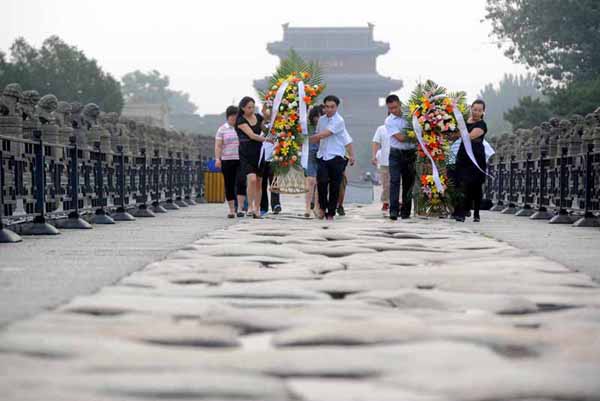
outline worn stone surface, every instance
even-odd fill
[[[301,211],[300,198],[285,198],[286,213],[258,221],[250,219],[201,239],[89,296],[79,296],[60,308],[11,325],[0,332],[0,389],[5,400],[25,401],[43,399],[78,400],[205,400],[376,401],[399,400],[429,401],[540,400],[600,400],[600,286],[584,274],[444,221],[419,219],[397,222],[384,221],[375,206],[347,208],[348,215],[332,224],[297,218]]]

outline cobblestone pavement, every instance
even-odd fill
[[[384,221],[374,205],[362,208],[347,207],[348,215],[332,224],[301,219],[293,212],[258,221],[247,220],[198,241],[92,295],[79,297],[56,310],[13,324],[0,333],[0,390],[3,400],[118,401],[126,400],[367,401],[600,400],[600,287],[586,275],[458,226],[441,220]]]

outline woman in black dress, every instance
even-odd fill
[[[487,171],[484,143],[483,142],[487,129],[487,125],[483,119],[486,106],[484,100],[476,100],[471,106],[471,114],[466,124],[470,137],[474,156],[481,170],[477,168],[469,157],[466,151],[463,142],[460,147],[456,159],[455,171],[458,190],[462,193],[462,197],[455,211],[455,217],[457,221],[464,222],[466,214],[473,207],[473,222],[480,222],[480,205],[483,194],[482,187],[485,181],[486,175],[480,170]]]
[[[263,170],[264,161],[260,164],[260,155],[263,142],[267,141],[266,137],[261,135],[264,127],[264,121],[263,117],[255,112],[255,101],[250,97],[244,97],[239,104],[239,110],[235,128],[239,138],[239,151],[240,167],[242,174],[247,177],[247,189],[248,211],[255,218],[260,218],[260,207]]]

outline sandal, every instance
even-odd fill
[[[241,212],[238,212],[237,215],[238,218],[242,218],[246,216],[245,213]]]
[[[235,214],[233,213],[229,213],[227,216],[228,219],[232,219],[235,218]]]
[[[263,217],[259,214],[261,213],[252,213],[253,220],[254,219],[263,219]]]
[[[304,214],[304,218],[308,219],[310,218],[310,214],[309,212],[305,212]]]

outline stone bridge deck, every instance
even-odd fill
[[[0,333],[0,389],[4,400],[177,400],[182,399],[263,401],[510,400],[600,400],[600,287],[585,274],[571,271],[562,265],[447,222],[417,220],[394,223],[382,219],[375,206],[348,209],[350,215],[331,224],[303,220],[290,213],[258,221],[247,221],[214,233],[89,296],[81,296],[53,311],[13,324]]]

